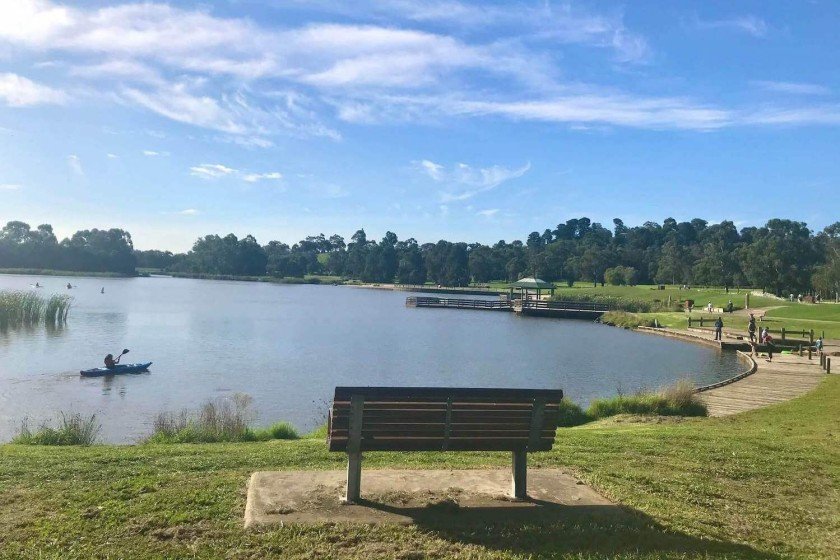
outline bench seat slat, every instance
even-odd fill
[[[545,438],[540,440],[536,446],[528,447],[526,440],[505,438],[498,438],[477,440],[473,438],[450,438],[447,449],[449,451],[513,451],[517,450],[540,451],[549,451],[552,447],[554,439]],[[402,439],[398,440],[380,439],[365,442],[363,448],[367,451],[442,451],[442,440],[438,438],[433,439],[415,438],[410,440]],[[346,440],[330,440],[329,451],[346,451]]]

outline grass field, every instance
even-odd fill
[[[226,444],[107,446],[52,448],[15,445],[0,445],[0,557],[7,558],[472,558],[646,558],[765,558],[796,557],[827,558],[840,556],[840,424],[837,417],[840,377],[828,377],[815,392],[789,403],[729,418],[644,421],[622,417],[559,431],[553,452],[532,454],[530,465],[567,468],[625,507],[620,516],[570,508],[567,515],[542,522],[510,525],[456,527],[427,524],[409,527],[291,526],[250,532],[242,530],[245,484],[251,472],[261,469],[343,469],[343,455],[327,453],[323,439]],[[496,453],[371,453],[366,459],[366,467],[457,468],[492,466],[509,468],[509,456]]]

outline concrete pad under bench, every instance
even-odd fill
[[[556,469],[532,469],[529,474],[528,499],[519,501],[509,498],[511,480],[510,469],[456,470],[420,470],[370,469],[362,473],[364,491],[360,502],[355,504],[341,504],[346,488],[346,471],[267,471],[254,473],[249,482],[245,515],[245,527],[291,523],[342,523],[395,524],[455,522],[544,521],[561,516],[584,514],[623,514],[621,509],[570,475]]]

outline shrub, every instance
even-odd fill
[[[565,397],[561,401],[559,406],[558,425],[560,427],[569,427],[581,425],[590,421],[590,419],[586,413],[581,407]]]
[[[644,318],[639,315],[622,311],[611,311],[602,315],[600,319],[601,323],[609,325],[627,328],[636,328],[640,326],[656,327],[656,320],[651,318]]]
[[[287,440],[292,439],[298,439],[299,435],[294,427],[289,422],[277,422],[268,427],[255,430],[254,435],[258,441],[265,441],[275,439],[283,439]]]
[[[47,445],[56,446],[79,445],[87,446],[94,444],[101,430],[101,425],[97,420],[95,415],[84,417],[78,413],[67,413],[61,412],[59,426],[54,428],[44,421],[34,433],[30,428],[28,419],[22,420],[20,430],[17,436],[13,438],[12,443],[28,445]]]
[[[658,415],[663,416],[707,416],[707,407],[694,391],[694,385],[690,381],[684,380],[673,385],[666,387],[655,393],[640,392],[634,395],[621,395],[611,398],[593,400],[587,411],[587,415],[593,419],[598,419],[621,414]]]

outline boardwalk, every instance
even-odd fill
[[[590,319],[597,319],[609,309],[606,305],[597,303],[529,300],[527,301],[503,299],[467,299],[411,296],[406,299],[406,306],[411,307],[487,310],[513,312],[523,315],[559,318]]]
[[[701,393],[701,396],[708,406],[710,416],[726,416],[786,401],[806,393],[816,387],[824,376],[817,357],[809,361],[807,355],[803,357],[786,354],[775,354],[771,364],[761,355],[755,359],[758,366],[755,373],[733,383]]]
[[[754,358],[758,367],[754,373],[732,383],[700,393],[701,398],[707,403],[710,416],[724,416],[747,411],[786,401],[805,394],[817,386],[825,374],[819,364],[819,358],[815,354],[810,361],[806,353],[802,358],[796,354],[774,354],[773,362],[768,362],[764,353],[760,352]],[[654,332],[661,335],[677,337],[701,343],[723,347],[736,347],[741,344],[714,341],[712,332],[685,331],[674,329],[643,329],[643,332]]]

